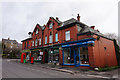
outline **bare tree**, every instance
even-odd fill
[[[118,36],[114,33],[104,33],[106,34],[103,34],[109,38],[118,40]]]
[[[105,33],[104,35],[111,39],[115,39],[116,40],[118,45],[120,46],[120,37],[116,36],[118,35],[114,33]]]

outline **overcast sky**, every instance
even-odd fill
[[[0,25],[1,26],[0,29],[3,32],[0,31],[0,38],[6,38],[10,37],[10,39],[14,39],[18,41],[19,42],[24,39],[27,38],[28,38],[28,32],[34,31],[33,30],[34,28],[37,23],[41,25],[42,25],[46,24],[49,19],[49,17],[59,17],[59,20],[63,21],[67,20],[71,18],[75,18],[76,19],[78,12],[80,15],[80,21],[90,26],[94,25],[95,27],[95,29],[97,29],[102,33],[114,33],[118,34],[118,0],[69,0],[63,1],[65,0],[55,0],[51,1],[45,0],[37,1],[39,0],[30,0],[25,2],[22,0],[18,2],[14,0],[11,2],[8,0],[4,0],[4,3],[2,0],[1,5],[1,10],[0,14],[1,19],[0,21],[2,22]]]

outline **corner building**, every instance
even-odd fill
[[[49,63],[50,64],[55,63],[59,65],[67,66],[84,67],[88,67],[88,68],[92,67],[92,68],[96,67],[115,66],[117,65],[117,61],[116,56],[114,44],[112,39],[108,38],[101,33],[100,34],[99,30],[95,30],[95,26],[89,26],[81,22],[79,14],[78,13],[77,19],[72,18],[63,22],[58,19],[58,17],[56,17],[56,19],[52,17],[50,17],[46,25],[42,26],[41,27],[38,23],[35,27],[33,31],[34,32],[29,32],[31,36],[31,37],[26,39],[22,41],[23,43],[22,47],[23,51],[23,54],[27,54],[27,58],[29,61],[31,57],[34,57],[34,61],[45,63]]]

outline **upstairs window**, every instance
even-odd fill
[[[37,28],[36,33],[37,35],[39,30]]]
[[[47,44],[47,36],[45,36],[45,44]]]
[[[24,44],[24,48],[26,49],[26,41]]]
[[[27,41],[27,49],[29,46],[29,41]]]
[[[41,45],[41,37],[39,40],[39,45]]]
[[[79,26],[77,26],[78,32],[80,32],[82,28]]]
[[[34,46],[34,39],[32,42],[32,46]]]
[[[35,46],[37,46],[37,41],[38,43],[37,37],[35,41]]]
[[[51,29],[53,27],[53,23],[52,21],[49,25],[49,29]]]
[[[66,31],[65,34],[66,39],[65,37],[66,41],[70,40],[70,31]]]
[[[57,43],[58,39],[58,33],[56,33],[55,36],[55,40]]]
[[[61,28],[64,24],[63,22],[61,25]]]
[[[52,43],[52,33],[50,31],[49,42],[50,43]]]

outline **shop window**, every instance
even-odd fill
[[[52,33],[50,31],[49,42],[50,43],[52,43]]]
[[[66,37],[66,41],[69,40],[70,40],[70,31],[66,31],[65,33]]]
[[[73,64],[74,62],[74,48],[71,48],[70,59],[70,63]]]
[[[45,44],[47,44],[47,36],[45,36]]]
[[[70,48],[65,48],[64,51],[64,64],[70,64]]]
[[[57,43],[58,39],[58,33],[56,33],[55,36],[55,40]]]
[[[39,45],[41,45],[41,37],[39,40]]]
[[[88,53],[88,47],[80,47],[80,64],[89,64]]]

